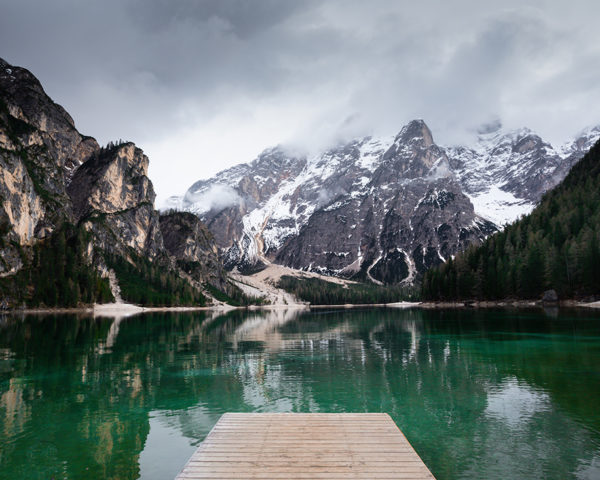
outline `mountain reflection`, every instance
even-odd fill
[[[385,310],[306,311],[295,310],[233,311],[225,314],[205,313],[160,313],[116,319],[69,316],[36,316],[4,319],[0,324],[0,471],[24,478],[139,478],[173,477],[224,411],[389,412],[438,478],[581,477],[597,472],[600,418],[595,405],[600,389],[597,366],[600,355],[597,322],[561,315],[555,318],[537,312]]]

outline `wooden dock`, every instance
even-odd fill
[[[435,479],[389,415],[381,413],[351,414],[297,414],[293,413],[265,414],[226,413],[220,419],[177,477],[177,480],[202,479],[236,480],[251,479],[414,479]]]

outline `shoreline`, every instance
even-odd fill
[[[224,313],[235,310],[246,310],[250,311],[290,309],[305,310],[313,310],[332,308],[343,309],[366,308],[390,308],[407,309],[411,308],[434,309],[509,308],[531,308],[535,307],[546,308],[600,308],[600,301],[586,303],[574,300],[565,300],[557,303],[545,304],[541,301],[527,300],[506,300],[504,301],[457,302],[404,302],[365,304],[338,304],[314,305],[306,303],[302,304],[282,304],[235,306],[225,304],[210,306],[144,307],[138,305],[123,303],[102,304],[90,306],[69,308],[31,308],[7,310],[1,313],[10,314],[91,314],[98,317],[107,316],[129,316],[143,313],[166,312],[184,312],[207,311]]]
[[[544,302],[540,300],[511,300],[489,301],[474,301],[452,302],[420,302],[419,308],[430,309],[459,308],[471,309],[474,308],[532,308],[536,307],[543,308],[600,308],[600,301],[592,302],[585,302],[569,299],[556,302]]]

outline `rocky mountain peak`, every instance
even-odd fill
[[[0,64],[0,171],[0,196],[2,200],[0,207],[0,220],[8,239],[21,245],[32,246],[42,239],[49,238],[64,221],[73,222],[73,214],[69,197],[66,190],[72,171],[100,147],[93,138],[83,136],[75,129],[73,121],[66,111],[47,96],[39,81],[26,69],[14,66],[1,59]],[[3,253],[4,265],[0,265],[0,273],[13,272],[22,267],[20,255],[13,247],[6,247]]]
[[[75,171],[68,190],[72,199],[75,214],[79,218],[93,211],[111,214],[133,208],[142,204],[148,204],[152,205],[155,199],[155,193],[147,174],[149,161],[146,155],[132,143],[127,142],[122,144],[101,149]]]
[[[38,79],[27,69],[11,65],[0,57],[0,87],[4,97],[8,97],[10,114],[15,117],[28,121],[37,128],[45,132],[59,131],[65,128],[69,130],[74,129],[75,125],[72,118],[63,107],[53,102],[47,95]]]
[[[125,274],[129,280],[127,289],[130,301],[189,302],[203,301],[202,284],[210,284],[219,288],[230,289],[211,234],[195,215],[175,213],[164,218],[162,223],[154,207],[155,193],[148,175],[149,158],[131,142],[121,142],[101,148],[93,138],[79,134],[67,112],[47,96],[38,80],[26,69],[12,66],[0,58],[0,234],[0,276],[4,279],[0,289],[0,297],[7,296],[13,301],[34,301],[50,305],[109,300],[108,283],[99,279],[109,275],[109,268],[115,270],[110,278],[119,281]],[[47,276],[67,267],[70,273],[56,282],[54,294],[45,287],[39,292],[39,277],[29,274],[38,270],[43,260]],[[73,254],[66,263],[55,263],[66,247]],[[143,280],[144,290],[141,294],[135,285]]]
[[[587,128],[580,132],[575,140],[572,144],[568,146],[569,153],[574,152],[580,152],[584,154],[592,147],[600,136],[600,125]]]
[[[527,153],[542,149],[547,150],[552,150],[552,146],[541,139],[538,135],[527,129],[522,129],[516,141],[512,145],[512,151],[519,154],[527,154]]]
[[[263,151],[252,163],[252,173],[243,177],[240,181],[239,185],[242,190],[252,194],[252,198],[257,201],[260,201],[273,193],[276,186],[280,182],[298,175],[306,165],[306,158],[289,152],[281,146]]]
[[[45,92],[41,84],[35,76],[25,68],[10,65],[0,58],[0,110],[4,111],[13,127],[13,137],[9,143],[0,134],[0,144],[6,145],[8,149],[16,148],[15,141],[23,147],[33,150],[46,151],[55,161],[57,166],[62,169],[66,175],[65,180],[68,184],[70,174],[95,151],[99,148],[96,140],[91,137],[81,135],[76,129],[72,118],[63,107],[52,101]]]
[[[571,168],[600,136],[600,130],[587,129],[574,139],[559,148],[555,148],[530,129],[524,127],[516,130],[506,131],[501,129],[485,134],[479,134],[477,143],[468,147],[463,146],[446,148],[452,170],[455,172],[463,190],[469,197],[475,206],[475,211],[499,225],[504,225],[531,211],[546,191],[559,183],[566,175]]]
[[[264,167],[269,166],[284,167],[288,165],[298,158],[297,156],[287,150],[283,146],[279,145],[278,146],[266,149],[260,153],[257,157],[251,164],[255,166],[262,166]]]
[[[126,142],[115,147],[116,150],[115,155],[125,161],[132,170],[131,173],[137,176],[148,176],[149,160],[142,150],[136,146],[133,142]]]
[[[430,129],[422,119],[415,119],[404,126],[396,137],[394,143],[401,143],[406,145],[415,144],[422,148],[427,148],[434,144],[432,134]]]
[[[478,242],[496,227],[477,216],[453,175],[444,150],[435,144],[430,130],[423,120],[416,120],[406,125],[396,137],[381,139],[369,137],[337,146],[307,160],[280,149],[267,150],[251,163],[221,172],[213,179],[195,183],[183,199],[183,207],[198,214],[213,233],[228,266],[244,270],[272,261],[293,267],[322,273],[367,279],[377,282],[413,282],[428,266],[442,261],[470,242]],[[226,185],[239,199],[234,205],[207,210],[199,200],[209,196],[218,186],[221,192]]]
[[[382,182],[385,177],[394,181],[411,178],[418,178],[427,176],[434,165],[447,162],[445,152],[434,143],[432,133],[423,120],[413,120],[406,125],[395,138],[393,143],[383,156],[383,162],[377,175]]]

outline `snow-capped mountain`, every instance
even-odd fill
[[[411,282],[429,267],[445,260],[471,243],[476,243],[506,223],[531,210],[545,191],[557,184],[600,134],[600,128],[589,129],[565,146],[555,149],[527,128],[506,133],[498,126],[481,131],[474,146],[440,147],[434,143],[431,132],[421,119],[407,124],[396,137],[384,138],[363,138],[310,157],[293,154],[280,147],[268,149],[251,163],[238,165],[192,185],[183,197],[172,199],[171,206],[198,214],[213,233],[228,265],[246,268],[271,261],[289,266],[328,274],[361,277],[376,282]]]
[[[500,226],[510,223],[522,215],[529,213],[540,200],[544,192],[555,186],[562,181],[570,169],[591,147],[600,137],[600,126],[589,128],[583,131],[572,141],[556,149],[528,128],[523,128],[508,132],[503,131],[498,123],[494,128],[489,128],[479,133],[475,145],[471,147],[458,146],[446,148],[453,170],[457,176],[464,192],[468,195],[475,207],[476,212]]]

